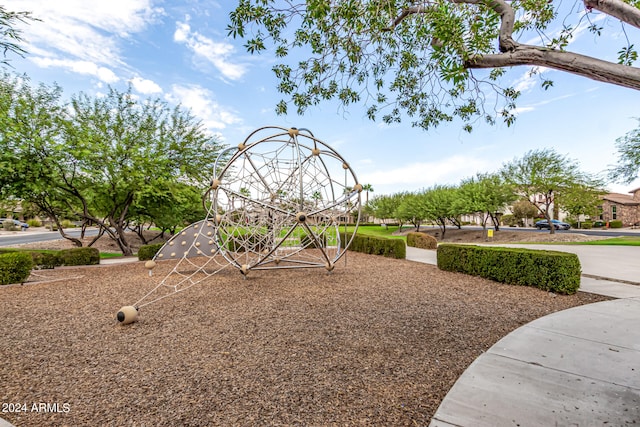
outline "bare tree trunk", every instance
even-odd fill
[[[83,245],[82,241],[80,239],[72,237],[65,232],[57,218],[53,219],[56,223],[59,232],[62,237],[72,242],[74,246],[78,247],[82,247]]]
[[[96,235],[88,245],[90,247],[94,244],[104,235],[105,230],[102,226],[101,228],[100,226],[98,234]]]

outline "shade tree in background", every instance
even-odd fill
[[[144,244],[148,244],[159,238],[164,237],[167,233],[172,235],[186,224],[191,224],[204,218],[207,214],[202,201],[203,192],[202,187],[174,181],[164,181],[153,187],[147,187],[142,190],[131,207],[129,216],[130,220],[129,228],[133,230]],[[146,233],[153,227],[160,230],[150,236]]]
[[[581,217],[596,217],[599,213],[599,208],[602,204],[601,196],[606,193],[597,186],[579,183],[572,186],[565,187],[556,194],[556,203],[568,214],[571,219],[576,221],[580,228],[581,221]]]
[[[615,182],[630,183],[640,176],[640,119],[638,119],[638,127],[628,132],[625,136],[621,137],[616,140],[616,147],[618,151],[618,161],[616,165],[609,170],[609,178]]]
[[[527,224],[527,220],[536,216],[539,215],[539,211],[536,206],[532,204],[529,200],[522,199],[513,203],[511,208],[514,217],[519,225],[525,226],[529,224]]]
[[[530,150],[521,158],[517,158],[510,162],[504,164],[500,172],[505,181],[513,186],[514,190],[532,205],[536,207],[549,223],[553,218],[553,208],[562,208],[562,194],[568,194],[579,189],[596,192],[603,184],[591,176],[581,171],[575,161],[559,154],[552,149]],[[550,226],[550,234],[555,233],[555,228]]]
[[[170,108],[159,99],[137,100],[130,93],[110,89],[107,95],[94,98],[82,93],[73,97],[69,103],[63,103],[59,86],[32,88],[27,78],[5,76],[0,82],[0,180],[3,198],[16,197],[35,205],[56,222],[62,235],[80,246],[81,241],[65,234],[59,219],[66,217],[76,218],[99,227],[101,232],[115,240],[124,255],[132,255],[132,249],[126,234],[130,222],[139,215],[160,215],[159,222],[166,213],[165,208],[149,205],[154,200],[163,204],[162,197],[168,186],[196,186],[204,190],[210,178],[214,160],[221,147],[217,140],[205,131],[200,121],[180,107]]]
[[[464,123],[464,128],[470,132],[475,121],[482,120],[492,124],[498,119],[510,124],[515,120],[516,101],[520,93],[508,82],[501,81],[507,67],[530,66],[530,73],[539,75],[542,88],[549,89],[554,83],[542,76],[541,69],[548,68],[636,90],[640,89],[640,69],[633,66],[638,57],[636,48],[625,31],[629,25],[640,29],[640,2],[636,0],[586,0],[570,3],[541,0],[525,1],[432,0],[428,1],[390,0],[318,0],[296,1],[268,0],[239,0],[236,9],[231,12],[228,35],[246,39],[245,47],[250,53],[273,52],[278,62],[272,67],[278,81],[277,88],[285,97],[277,106],[277,113],[286,114],[291,103],[300,115],[308,108],[326,100],[337,100],[344,106],[358,102],[365,103],[369,118],[389,123],[400,122],[404,116],[410,117],[413,125],[427,129],[459,117]],[[572,40],[585,31],[589,32],[595,46],[605,31],[620,41],[612,52],[602,52],[601,45],[590,54],[571,52]],[[600,25],[602,15],[608,15],[608,25]]]
[[[12,76],[5,73],[0,81],[0,193],[3,200],[20,200],[24,203],[34,205],[38,213],[52,219],[63,237],[68,239],[78,246],[82,245],[81,241],[65,233],[60,220],[67,218],[71,218],[76,207],[73,202],[73,198],[65,190],[64,175],[68,176],[67,180],[82,179],[76,172],[76,163],[66,156],[62,141],[64,109],[61,99],[62,89],[56,85],[49,87],[42,85],[31,87],[28,79],[24,76]]]
[[[426,219],[438,225],[442,233],[442,238],[445,237],[447,224],[452,224],[460,229],[461,225],[459,220],[459,216],[465,213],[457,201],[458,195],[458,188],[453,186],[443,185],[435,185],[420,193],[419,202],[424,213]]]
[[[408,223],[412,224],[416,231],[420,231],[420,226],[425,219],[428,219],[423,200],[423,193],[407,192],[402,195],[400,202],[396,207],[394,213],[394,217],[398,219],[400,223]]]
[[[498,231],[500,222],[499,216],[504,212],[505,207],[511,204],[517,197],[512,186],[506,182],[500,174],[496,173],[480,173],[473,177],[464,179],[461,183],[458,189],[458,197],[455,202],[459,205],[459,211],[466,214],[475,214],[479,215],[484,232],[486,230],[487,223],[490,218],[495,230]]]
[[[396,208],[399,206],[404,195],[409,193],[403,192],[405,193],[395,193],[391,195],[379,195],[372,198],[368,204],[374,216],[382,221],[383,225],[389,220],[399,221],[399,220],[396,216]]]

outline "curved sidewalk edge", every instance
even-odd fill
[[[522,426],[580,426],[640,424],[640,296],[579,306],[543,317],[521,327],[504,337],[471,364],[456,382],[443,401],[431,421],[430,427],[460,426],[479,427]]]

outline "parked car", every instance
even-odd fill
[[[567,230],[571,228],[570,224],[556,220],[551,220],[552,224],[554,225],[555,229]],[[534,226],[540,230],[544,228],[547,229],[551,229],[547,220],[539,220]]]
[[[16,219],[14,219],[0,218],[0,225],[3,225],[5,221],[11,221],[17,227],[19,227],[24,230],[30,227],[29,226],[29,225]]]

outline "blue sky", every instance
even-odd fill
[[[34,82],[59,83],[66,98],[81,91],[95,95],[106,93],[109,85],[124,91],[129,83],[139,97],[157,97],[191,108],[210,130],[231,145],[236,145],[257,128],[270,125],[310,129],[319,138],[330,145],[352,165],[360,182],[373,185],[375,195],[425,188],[435,184],[458,184],[460,180],[480,172],[496,172],[503,163],[522,156],[530,149],[552,148],[578,162],[583,170],[592,173],[601,172],[616,163],[615,140],[636,127],[640,116],[640,92],[614,86],[551,70],[542,70],[545,77],[554,81],[554,87],[546,91],[541,88],[539,77],[529,78],[529,67],[517,67],[507,73],[505,82],[513,84],[523,92],[518,103],[519,117],[512,127],[478,125],[470,135],[462,130],[461,122],[453,122],[427,132],[410,126],[409,121],[391,126],[367,120],[363,105],[351,105],[346,112],[331,102],[310,109],[303,115],[276,116],[274,108],[281,97],[275,89],[276,80],[271,71],[276,58],[268,53],[253,57],[243,50],[242,41],[226,38],[227,15],[236,2],[152,0],[5,0],[3,5],[10,10],[28,10],[43,21],[23,27],[29,53],[25,59],[11,57],[15,71],[29,75]],[[591,17],[604,27],[604,37],[596,39],[585,30],[570,43],[572,50],[609,59],[616,58],[624,36],[619,23],[596,13]],[[610,191],[625,192],[640,186],[640,179],[628,185],[610,184]],[[640,30],[626,26],[626,37],[640,46]]]

